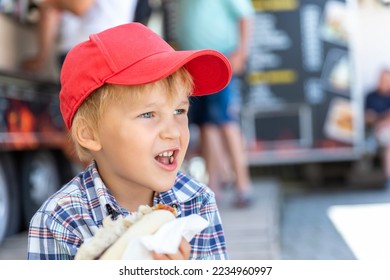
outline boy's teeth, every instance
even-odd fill
[[[160,163],[167,164],[172,164],[174,162],[174,158],[173,153],[168,153],[168,155],[165,155],[165,151],[164,153],[159,154],[157,158],[156,156],[156,160],[160,162]]]
[[[167,151],[165,152],[164,152],[158,155],[161,157],[163,156],[166,157],[171,157],[173,155],[173,151],[168,151],[170,152]]]

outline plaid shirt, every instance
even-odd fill
[[[77,176],[48,199],[40,208],[31,220],[28,237],[28,259],[73,259],[80,245],[86,240],[92,237],[107,215],[130,215],[127,210],[120,207],[101,179],[94,162],[86,170]],[[174,186],[169,191],[162,193],[155,197],[154,204],[161,203],[177,207],[178,217],[182,217],[197,213],[210,222],[209,227],[195,236],[191,243],[191,259],[227,259],[225,239],[220,217],[213,192],[202,184],[180,172],[178,172]]]

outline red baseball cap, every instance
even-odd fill
[[[124,85],[140,85],[158,81],[170,75],[183,66],[187,69],[194,79],[194,90],[193,95],[205,95],[220,91],[230,82],[232,72],[230,64],[225,56],[214,50],[198,50],[176,51],[158,35],[145,26],[139,23],[130,23],[111,28],[96,34],[90,35],[89,39],[77,45],[69,51],[62,67],[61,74],[60,109],[67,128],[70,129],[75,112],[86,98],[96,89],[106,83]]]

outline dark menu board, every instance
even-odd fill
[[[308,161],[332,160],[332,156],[341,159],[353,156],[353,149],[356,144],[358,126],[356,115],[357,104],[354,100],[351,87],[352,71],[349,47],[348,22],[348,8],[345,1],[293,0],[253,0],[252,3],[256,10],[254,21],[246,79],[246,90],[243,96],[242,117],[242,125],[249,144],[250,158],[252,163],[278,162],[299,160]]]

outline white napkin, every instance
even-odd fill
[[[127,246],[122,257],[123,260],[151,260],[152,258],[150,252],[153,251],[163,254],[172,254],[176,252],[183,237],[188,241],[189,241],[198,233],[205,229],[209,224],[209,222],[197,214],[191,214],[193,215],[175,219],[163,225],[155,234],[138,237],[133,239]]]

